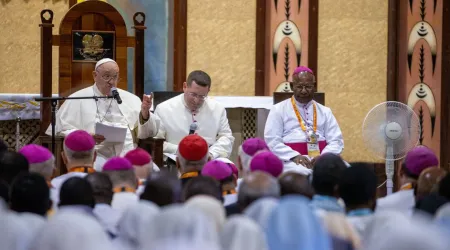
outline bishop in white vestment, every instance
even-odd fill
[[[96,127],[99,123],[107,125],[126,129],[126,133],[122,142],[109,142],[101,135],[93,136],[100,142],[96,147],[97,157],[94,166],[97,171],[101,171],[102,167],[106,160],[114,156],[122,156],[136,147],[137,138],[146,138],[155,136],[159,127],[159,120],[155,115],[151,115],[149,111],[151,106],[152,98],[151,96],[144,95],[143,102],[135,95],[124,90],[116,89],[117,84],[119,81],[119,68],[116,62],[110,59],[101,59],[96,65],[93,73],[95,84],[74,93],[69,97],[104,96],[111,95],[112,90],[117,90],[123,102],[119,104],[116,99],[109,99],[101,98],[96,100],[92,99],[82,100],[66,100],[57,112],[56,117],[55,131],[57,135],[65,136],[76,130],[84,130],[94,135],[96,131]],[[47,129],[46,134],[51,135],[51,126]]]
[[[284,172],[289,171],[294,171],[306,175],[310,174],[312,166],[314,162],[314,158],[324,153],[330,153],[339,154],[343,151],[344,145],[342,133],[336,119],[332,113],[331,109],[313,101],[315,78],[311,69],[304,67],[298,67],[294,72],[291,87],[294,93],[291,98],[274,105],[269,114],[266,122],[264,136],[267,143],[271,151],[284,161]]]
[[[158,105],[155,110],[155,114],[161,120],[161,124],[158,133],[156,137],[165,139],[163,153],[176,154],[179,142],[186,136],[191,133],[197,134],[205,139],[209,146],[209,152],[211,159],[224,158],[228,158],[231,154],[234,139],[229,125],[225,108],[215,100],[207,98],[211,83],[210,77],[204,71],[194,71],[189,74],[187,81],[183,85],[184,93],[168,100]]]

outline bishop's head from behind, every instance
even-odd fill
[[[300,66],[295,69],[293,74],[292,81],[290,84],[292,89],[294,93],[294,96],[297,101],[301,103],[307,103],[311,101],[313,97],[315,90],[315,86],[316,80],[314,74],[312,70],[304,66]]]
[[[205,72],[200,70],[195,70],[190,73],[188,77],[186,82],[183,83],[184,100],[185,100],[188,110],[195,111],[199,109],[203,104],[210,90],[211,84],[211,79],[209,75]]]
[[[98,61],[95,66],[95,70],[93,72],[93,77],[97,87],[103,95],[110,95],[112,87],[116,88],[119,81],[120,81],[119,74],[119,67],[117,63],[113,60],[108,58],[105,58]]]

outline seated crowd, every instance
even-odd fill
[[[178,145],[176,166],[178,171],[168,171],[162,166],[155,167],[150,156],[145,150],[138,148],[130,151],[122,157],[112,157],[103,164],[101,171],[94,169],[96,142],[91,134],[78,129],[65,137],[62,157],[68,172],[53,178],[56,158],[47,148],[32,144],[24,146],[18,153],[7,151],[5,146],[0,146],[0,250],[41,250],[162,249],[285,250],[346,249],[449,249],[450,219],[450,175],[440,167],[435,153],[423,146],[418,146],[408,153],[401,167],[398,181],[401,186],[399,191],[382,198],[378,197],[378,181],[372,165],[363,162],[347,163],[338,155],[324,152],[314,161],[310,175],[284,170],[284,162],[270,151],[264,140],[253,138],[246,140],[239,148],[239,157],[236,165],[219,159],[211,160],[207,141],[195,134],[184,137]]]

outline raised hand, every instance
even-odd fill
[[[153,93],[150,93],[150,95],[145,95],[144,93],[142,101],[141,110],[142,118],[146,120],[149,119],[150,113],[150,109],[152,105],[153,101]]]

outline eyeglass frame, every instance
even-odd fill
[[[116,81],[120,81],[121,79],[119,73],[118,73],[113,77],[110,76],[109,79],[105,79],[105,77],[104,79],[105,75],[100,76],[104,81],[108,82],[112,80]],[[96,70],[94,71],[98,74],[100,74],[100,72]]]
[[[205,100],[208,96],[209,95],[199,95],[193,92],[186,92],[193,98],[197,98],[201,100]]]

